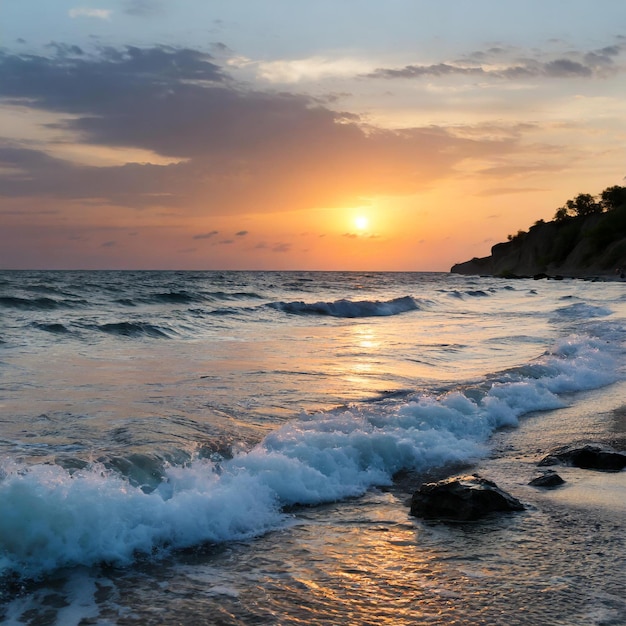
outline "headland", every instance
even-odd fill
[[[615,187],[604,190],[597,198],[588,194],[581,194],[558,209],[554,219],[548,222],[539,219],[528,231],[521,230],[515,235],[509,235],[508,241],[494,245],[489,256],[456,264],[449,270],[453,273],[469,275],[488,275],[509,278],[560,278],[565,277],[609,279],[626,279],[626,187]]]

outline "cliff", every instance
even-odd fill
[[[570,217],[549,222],[540,221],[526,232],[522,231],[508,241],[494,245],[489,257],[477,258],[454,265],[451,269],[452,273],[490,275],[508,277],[536,276],[540,275],[574,277],[615,276],[617,268],[626,268],[626,205],[609,212]]]

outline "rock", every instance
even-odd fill
[[[424,484],[413,494],[410,511],[412,515],[428,519],[467,521],[478,519],[490,513],[498,511],[517,511],[524,510],[522,503],[511,495],[502,490],[493,482],[477,475],[452,477],[438,482]]]
[[[554,488],[559,486],[565,483],[561,476],[552,470],[547,470],[539,476],[533,479],[528,484],[535,487],[548,488]]]
[[[585,469],[592,469],[604,471],[619,471],[626,467],[626,454],[617,451],[610,447],[597,444],[588,444],[581,447],[565,446],[554,450],[539,462],[539,466],[550,466],[560,464],[568,465]]]

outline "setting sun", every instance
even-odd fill
[[[355,218],[354,222],[357,229],[362,231],[367,229],[369,225],[369,221],[368,217],[361,215]]]

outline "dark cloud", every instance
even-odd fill
[[[594,51],[587,53],[584,58],[586,64],[593,66],[609,66],[613,64],[615,57],[619,56],[622,50],[621,46],[615,45],[614,46],[610,46]]]
[[[470,67],[460,65],[442,64],[424,66],[410,65],[400,69],[378,69],[367,76],[374,78],[378,77],[391,79],[396,78],[417,78],[425,76],[442,77],[455,75],[460,76],[490,77],[515,79],[545,77],[555,78],[586,77],[593,75],[596,68],[568,59],[558,59],[545,63],[540,63],[529,61],[524,64],[512,65],[502,69],[485,69],[481,66]]]
[[[109,240],[111,241],[102,242],[101,247],[108,248],[113,247],[117,245],[117,242],[113,240]]]
[[[500,67],[505,62],[505,57],[511,51],[500,47],[492,47],[485,51],[475,51],[460,61],[453,63],[442,63],[427,65],[408,65],[402,68],[379,68],[366,76],[370,78],[405,79],[428,77],[468,76],[516,79],[545,77],[552,78],[584,78],[603,74],[614,64],[614,59],[624,51],[624,45],[614,45],[585,53],[572,52],[572,58],[559,58],[547,61],[529,58],[510,61],[504,67]],[[499,60],[497,69],[490,69],[489,65],[495,59]]]
[[[56,42],[51,42],[45,46],[46,49],[50,49],[55,53],[57,57],[65,58],[75,56],[80,56],[84,55],[84,51],[80,47],[76,45],[69,45]]]
[[[578,62],[565,59],[558,59],[545,64],[543,69],[545,74],[550,77],[562,78],[577,77],[587,77],[593,75],[593,69]]]
[[[132,162],[122,166],[94,167],[67,162],[28,147],[7,144],[0,151],[0,196],[48,196],[133,207],[160,206],[213,214],[297,210],[312,206],[330,206],[354,202],[367,195],[411,193],[450,173],[462,158],[508,153],[515,148],[516,137],[491,140],[463,138],[437,127],[386,130],[362,125],[356,115],[333,111],[314,99],[299,94],[262,92],[237,83],[215,63],[212,56],[196,50],[163,46],[147,47],[101,48],[96,55],[63,44],[53,44],[51,57],[0,52],[0,100],[69,116],[54,126],[57,131],[70,131],[84,143],[99,146],[139,148],[179,160],[168,165]],[[455,70],[443,65],[431,71],[450,72]]]
[[[137,107],[143,108],[146,113],[155,104],[167,101],[174,88],[183,89],[187,81],[202,81],[220,82],[226,79],[220,68],[212,62],[210,55],[193,50],[158,46],[151,48],[126,47],[119,49],[110,47],[102,48],[97,55],[86,56],[79,47],[56,43],[49,45],[54,52],[54,56],[19,55],[0,50],[0,70],[2,74],[0,97],[10,101],[27,101],[30,107],[79,115],[77,129],[89,130],[88,120],[94,117],[116,117],[120,126],[130,117],[137,116]]]
[[[209,239],[219,234],[219,231],[215,230],[212,231],[207,233],[195,235],[192,239]]]
[[[238,237],[243,237],[249,234],[247,230],[243,230],[236,233],[237,238]]]
[[[426,76],[433,76],[438,77],[454,75],[465,75],[482,76],[488,74],[482,67],[467,67],[442,63],[432,65],[409,65],[399,69],[377,69],[372,73],[367,76],[370,77],[395,78],[416,78]]]

